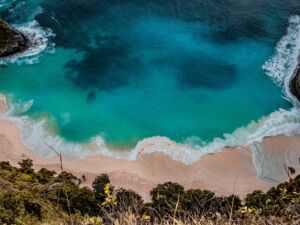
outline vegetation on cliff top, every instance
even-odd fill
[[[271,189],[266,193],[256,191],[248,195],[242,203],[238,196],[221,197],[210,191],[197,189],[185,190],[180,184],[169,182],[159,185],[151,191],[151,202],[145,203],[140,195],[132,190],[116,189],[111,185],[108,175],[102,174],[95,179],[91,188],[79,186],[81,181],[70,173],[64,171],[59,174],[43,168],[36,172],[32,168],[32,162],[29,158],[19,162],[20,168],[14,167],[7,162],[0,162],[0,224],[96,224],[226,224],[300,224],[300,175]]]

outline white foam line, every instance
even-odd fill
[[[26,112],[32,106],[33,101],[22,104],[8,104],[7,114],[2,117],[15,122],[21,131],[21,139],[26,146],[31,149],[37,154],[45,157],[51,156],[52,152],[45,143],[49,144],[56,149],[70,156],[77,157],[82,157],[90,155],[103,155],[118,158],[132,160],[136,159],[141,154],[156,152],[162,152],[176,160],[189,164],[198,161],[204,154],[220,151],[227,146],[235,147],[236,146],[248,146],[255,142],[262,141],[265,136],[291,135],[300,133],[300,112],[296,106],[290,110],[279,109],[268,116],[262,118],[258,121],[251,122],[248,126],[239,128],[231,134],[225,134],[223,138],[216,138],[205,146],[192,146],[185,144],[180,144],[173,141],[166,137],[151,137],[140,141],[133,149],[126,151],[120,151],[109,149],[105,143],[105,140],[100,136],[93,138],[89,144],[81,144],[71,143],[58,136],[54,135],[45,128],[46,120],[35,121],[27,116],[17,117],[13,116],[17,112],[22,111]],[[288,88],[293,71],[297,64],[297,57],[300,41],[300,16],[295,16],[290,18],[290,25],[284,38],[278,43],[274,57],[267,61],[264,67],[266,72],[276,83],[284,88],[284,92],[289,99],[293,99]],[[256,165],[258,173],[260,171],[259,162]]]
[[[289,22],[289,26],[286,34],[278,43],[276,47],[276,51],[274,56],[267,61],[263,66],[263,68],[267,75],[272,78],[273,81],[279,86],[283,88],[283,92],[289,101],[296,105],[299,105],[298,100],[291,94],[289,86],[290,81],[294,74],[294,72],[298,65],[298,61],[300,46],[300,16],[294,16],[290,17]]]
[[[141,154],[157,152],[162,152],[176,160],[189,164],[198,161],[203,155],[219,151],[228,146],[247,146],[255,142],[262,141],[264,137],[268,136],[287,135],[291,135],[299,133],[300,129],[299,109],[295,108],[288,110],[281,109],[271,114],[267,117],[263,117],[259,121],[250,123],[248,126],[239,128],[231,134],[225,134],[223,139],[217,138],[212,142],[204,146],[192,146],[185,144],[180,144],[173,141],[166,137],[159,137],[161,136],[147,138],[139,142],[133,149],[126,151],[121,151],[109,149],[106,145],[104,139],[100,136],[92,138],[91,142],[87,144],[78,144],[69,142],[58,136],[53,134],[45,128],[46,120],[42,120],[36,121],[27,116],[18,117],[12,116],[18,113],[25,113],[34,103],[30,101],[23,104],[9,104],[10,100],[7,100],[8,104],[7,114],[1,117],[12,121],[17,125],[21,132],[21,138],[23,142],[28,148],[33,150],[37,154],[46,157],[54,155],[45,143],[50,144],[51,146],[69,156],[78,157],[82,157],[94,155],[103,155],[123,159],[134,160]]]

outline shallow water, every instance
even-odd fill
[[[51,29],[53,35],[49,37],[48,50],[41,52],[38,57],[9,64],[0,68],[0,92],[10,95],[15,103],[33,100],[33,106],[27,111],[16,111],[15,115],[28,115],[36,119],[47,118],[47,128],[70,142],[87,142],[93,137],[101,135],[108,145],[114,148],[131,148],[144,138],[155,136],[165,136],[178,142],[199,145],[210,142],[216,137],[220,137],[267,115],[280,108],[289,109],[292,105],[282,97],[282,88],[276,85],[266,74],[262,68],[265,63],[274,53],[277,42],[285,35],[289,18],[300,13],[300,2],[295,0],[282,1],[278,0],[242,1],[227,0],[223,1],[192,0],[188,1],[122,0],[63,0],[16,1],[14,6],[6,5],[1,8],[1,17],[19,27],[35,19],[44,30]],[[10,6],[14,10],[7,11]]]

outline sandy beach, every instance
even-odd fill
[[[263,190],[267,190],[273,185],[288,178],[284,166],[294,166],[299,173],[300,141],[300,135],[295,136],[282,136],[265,138],[263,142],[254,144],[244,148],[227,148],[218,153],[206,155],[196,162],[191,165],[186,165],[182,162],[176,161],[161,153],[141,154],[136,160],[132,161],[117,159],[101,156],[88,157],[81,159],[66,159],[65,157],[63,162],[65,169],[73,173],[80,178],[84,174],[87,178],[83,185],[90,186],[95,176],[101,173],[108,173],[114,186],[126,188],[134,190],[141,194],[147,200],[149,200],[149,191],[158,184],[169,181],[177,182],[183,185],[187,188],[195,188],[208,189],[215,192],[220,195],[225,195],[236,194],[243,197],[248,193],[258,189]],[[60,172],[58,157],[50,158],[41,158],[36,156],[21,142],[19,130],[13,122],[6,120],[0,120],[0,161],[8,161],[16,166],[20,159],[28,157],[34,160],[34,164],[35,170],[44,167]],[[0,100],[0,112],[5,112],[5,103]]]

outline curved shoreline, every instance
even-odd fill
[[[87,178],[83,185],[90,186],[95,176],[101,173],[108,173],[111,178],[112,184],[118,187],[133,189],[142,195],[144,199],[149,200],[149,191],[158,184],[169,181],[177,182],[188,188],[195,188],[208,189],[213,191],[220,195],[225,195],[236,194],[243,197],[248,193],[258,189],[265,191],[273,185],[288,178],[283,165],[295,167],[298,173],[300,172],[300,165],[297,159],[300,157],[300,135],[290,136],[267,137],[261,142],[246,147],[228,148],[224,148],[221,152],[205,155],[199,160],[190,165],[177,161],[162,153],[141,154],[137,159],[132,161],[99,155],[86,157],[81,159],[72,159],[64,156],[64,165],[65,169],[80,177],[84,174]],[[0,161],[10,161],[13,165],[17,165],[18,161],[25,157],[33,159],[36,170],[43,167],[60,172],[58,157],[44,158],[38,157],[22,143],[20,136],[20,132],[16,125],[11,121],[3,119],[0,122]],[[0,112],[4,113],[5,102],[0,100]],[[259,165],[260,171],[256,170]]]
[[[118,159],[111,156],[88,156],[81,159],[72,159],[67,156],[64,157],[64,167],[78,176],[85,174],[88,179],[82,184],[90,186],[93,179],[98,173],[108,173],[114,186],[128,188],[135,190],[141,194],[145,199],[149,198],[149,191],[155,186],[160,183],[171,181],[177,182],[188,188],[199,188],[211,190],[221,195],[225,195],[236,194],[243,197],[248,193],[257,189],[266,190],[276,183],[284,180],[288,178],[283,165],[295,167],[299,173],[300,141],[300,135],[283,136],[267,137],[258,143],[253,141],[245,147],[230,147],[218,148],[220,152],[212,154],[207,153],[199,159],[199,155],[194,154],[194,151],[190,153],[190,157],[194,157],[194,161],[188,165],[182,162],[170,157],[165,153],[174,151],[173,141],[165,139],[160,143],[153,144],[154,140],[145,140],[136,147],[137,151],[136,159],[132,161],[124,159]],[[37,169],[43,167],[59,171],[58,161],[58,157],[46,158],[41,158],[36,155],[22,143],[20,130],[14,122],[3,119],[0,122],[0,161],[9,161],[15,165],[21,158],[26,157],[32,158]],[[294,75],[290,77],[290,84],[293,83],[300,73],[299,65]],[[182,148],[176,149],[177,158],[181,158],[186,146],[182,145]],[[5,112],[5,99],[0,100],[0,114]],[[159,148],[160,152],[153,151]],[[223,146],[227,146],[224,141]]]

